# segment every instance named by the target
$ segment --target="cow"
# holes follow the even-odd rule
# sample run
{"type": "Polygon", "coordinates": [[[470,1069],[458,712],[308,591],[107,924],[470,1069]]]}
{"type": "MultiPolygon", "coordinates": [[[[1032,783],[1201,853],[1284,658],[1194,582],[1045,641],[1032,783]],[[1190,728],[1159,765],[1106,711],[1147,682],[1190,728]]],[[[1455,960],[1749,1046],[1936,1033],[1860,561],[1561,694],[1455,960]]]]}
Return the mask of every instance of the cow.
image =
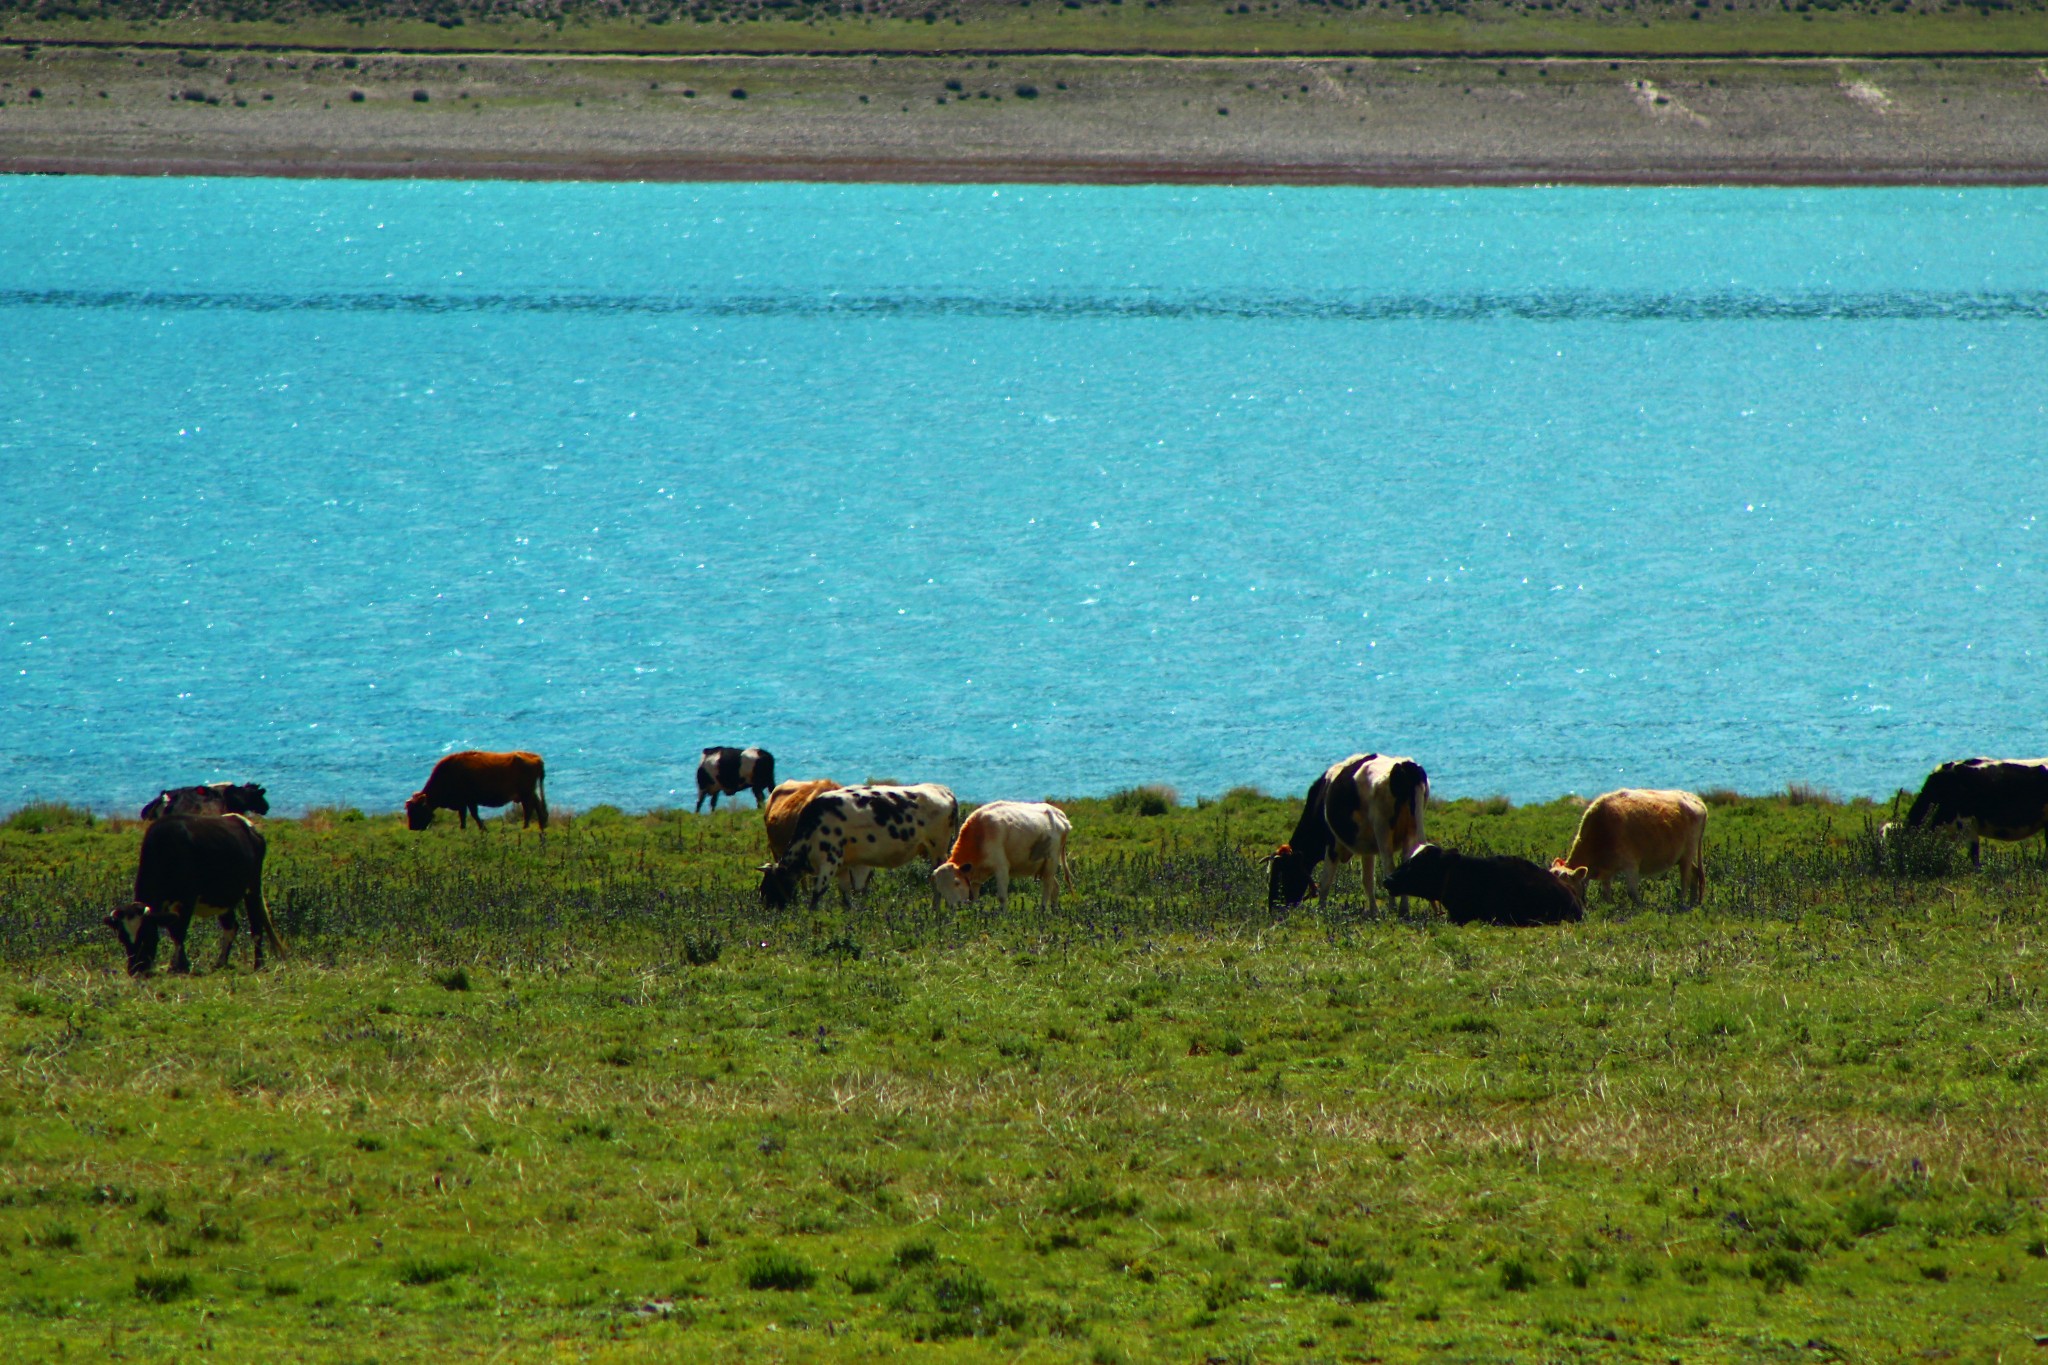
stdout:
{"type": "Polygon", "coordinates": [[[1704,801],[1695,794],[1680,790],[1620,789],[1599,796],[1584,811],[1569,852],[1552,863],[1551,872],[1583,903],[1589,880],[1605,882],[1619,873],[1632,901],[1638,899],[1640,879],[1677,868],[1682,897],[1694,905],[1704,898],[1703,843],[1709,811],[1704,801]]]}
{"type": "Polygon", "coordinates": [[[1293,836],[1269,857],[1269,905],[1278,910],[1301,903],[1320,863],[1319,908],[1325,910],[1338,865],[1354,856],[1362,857],[1369,908],[1375,907],[1375,858],[1391,871],[1398,855],[1403,856],[1423,842],[1425,813],[1429,792],[1427,775],[1421,765],[1406,757],[1358,754],[1334,764],[1311,785],[1293,836]]]}
{"type": "Polygon", "coordinates": [[[1473,857],[1427,843],[1414,850],[1385,883],[1390,896],[1416,895],[1442,905],[1453,924],[1484,923],[1503,926],[1533,926],[1579,921],[1585,913],[1577,897],[1550,871],[1529,860],[1511,856],[1473,857]]]}
{"type": "MultiPolygon", "coordinates": [[[[779,784],[770,794],[763,813],[770,860],[779,860],[786,851],[802,812],[814,797],[824,792],[842,789],[841,785],[830,779],[816,779],[808,781],[792,780],[779,784]]],[[[874,869],[864,867],[841,868],[839,878],[852,893],[864,892],[874,869]]]]}
{"type": "Polygon", "coordinates": [[[931,881],[938,897],[955,908],[965,905],[988,880],[994,879],[1000,911],[1006,913],[1011,876],[1037,877],[1041,885],[1041,912],[1057,910],[1060,877],[1072,878],[1065,854],[1072,825],[1064,812],[1049,803],[994,801],[975,809],[965,820],[946,861],[933,871],[931,881]]]}
{"type": "Polygon", "coordinates": [[[496,807],[519,802],[522,815],[522,830],[535,818],[544,835],[550,818],[544,796],[545,768],[542,757],[526,751],[490,752],[472,750],[449,754],[436,763],[424,787],[406,800],[405,811],[408,828],[417,832],[429,828],[437,809],[456,810],[461,828],[474,818],[481,832],[485,827],[479,807],[496,807]]]}
{"type": "Polygon", "coordinates": [[[767,909],[778,910],[791,904],[806,877],[814,881],[809,903],[814,909],[828,884],[838,881],[842,902],[851,910],[850,875],[860,868],[898,868],[918,856],[941,862],[959,829],[958,801],[948,788],[933,783],[911,786],[853,786],[817,794],[803,809],[783,856],[761,866],[760,896],[767,909]]]}
{"type": "MultiPolygon", "coordinates": [[[[2048,829],[2048,758],[2026,759],[1978,758],[1940,764],[1927,778],[1908,811],[1904,824],[1907,829],[1935,829],[1967,841],[1973,867],[1981,867],[1981,838],[2020,842],[2048,829]]],[[[1880,836],[1888,836],[1898,827],[1890,822],[1881,828],[1880,836]]]]}
{"type": "Polygon", "coordinates": [[[701,813],[705,799],[709,795],[714,814],[720,795],[733,796],[742,791],[751,791],[759,808],[765,804],[765,798],[776,785],[773,754],[756,747],[741,749],[728,746],[711,746],[703,749],[696,776],[697,792],[696,810],[701,813]]]}
{"type": "Polygon", "coordinates": [[[160,934],[168,934],[175,945],[171,970],[179,974],[191,970],[185,947],[190,920],[201,907],[218,911],[222,938],[215,970],[227,965],[238,929],[237,905],[246,908],[253,940],[255,968],[262,969],[266,940],[279,959],[286,955],[265,903],[260,883],[266,848],[264,837],[245,815],[163,816],[144,831],[131,902],[114,908],[103,920],[124,947],[130,976],[146,976],[154,967],[160,934]]]}
{"type": "Polygon", "coordinates": [[[152,821],[171,815],[214,815],[233,814],[266,815],[269,811],[265,788],[259,784],[216,783],[165,789],[142,809],[138,815],[144,821],[152,821]]]}

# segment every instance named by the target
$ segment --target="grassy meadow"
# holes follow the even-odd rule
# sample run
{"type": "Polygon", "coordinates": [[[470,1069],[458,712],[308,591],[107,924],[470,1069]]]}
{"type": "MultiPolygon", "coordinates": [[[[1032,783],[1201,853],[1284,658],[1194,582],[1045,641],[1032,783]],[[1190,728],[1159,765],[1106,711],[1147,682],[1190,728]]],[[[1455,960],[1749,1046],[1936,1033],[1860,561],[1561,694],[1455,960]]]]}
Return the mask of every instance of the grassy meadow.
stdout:
{"type": "MultiPolygon", "coordinates": [[[[1009,908],[934,913],[917,876],[890,873],[858,912],[765,917],[751,893],[763,846],[757,814],[580,812],[548,832],[405,831],[397,818],[328,810],[270,822],[269,900],[293,954],[275,969],[209,971],[216,931],[194,926],[195,976],[129,982],[99,917],[132,875],[138,827],[49,806],[18,811],[0,837],[0,1359],[410,1360],[875,1359],[1086,1361],[2029,1359],[2048,1332],[2042,848],[1990,847],[1982,872],[1935,846],[1882,866],[1867,831],[1886,812],[1805,793],[1713,800],[1705,907],[1681,910],[1665,877],[1638,904],[1598,895],[1583,926],[1510,932],[1367,908],[1354,864],[1328,911],[1268,912],[1259,857],[1290,830],[1296,803],[1242,792],[1191,808],[1141,794],[1074,803],[1076,883],[1052,916],[1026,887],[1009,908]]],[[[1543,857],[1564,851],[1577,807],[1453,801],[1430,812],[1438,842],[1543,857]]]]}

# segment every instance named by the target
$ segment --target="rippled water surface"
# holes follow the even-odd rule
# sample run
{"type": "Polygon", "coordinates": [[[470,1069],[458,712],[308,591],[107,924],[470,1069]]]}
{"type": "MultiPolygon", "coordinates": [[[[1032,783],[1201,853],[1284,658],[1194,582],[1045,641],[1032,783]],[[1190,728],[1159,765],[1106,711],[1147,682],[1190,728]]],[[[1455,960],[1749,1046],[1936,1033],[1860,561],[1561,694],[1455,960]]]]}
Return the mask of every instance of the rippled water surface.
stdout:
{"type": "Polygon", "coordinates": [[[527,746],[545,753],[556,802],[644,807],[690,799],[696,750],[708,742],[765,743],[786,774],[947,780],[969,798],[1093,792],[1158,779],[1201,794],[1246,782],[1296,792],[1328,761],[1360,748],[1415,754],[1443,792],[1535,798],[1628,783],[1893,790],[1948,756],[2048,752],[2048,192],[1253,189],[555,185],[13,178],[0,196],[0,804],[41,796],[126,809],[173,781],[262,779],[284,810],[337,801],[391,809],[450,748],[527,746]]]}

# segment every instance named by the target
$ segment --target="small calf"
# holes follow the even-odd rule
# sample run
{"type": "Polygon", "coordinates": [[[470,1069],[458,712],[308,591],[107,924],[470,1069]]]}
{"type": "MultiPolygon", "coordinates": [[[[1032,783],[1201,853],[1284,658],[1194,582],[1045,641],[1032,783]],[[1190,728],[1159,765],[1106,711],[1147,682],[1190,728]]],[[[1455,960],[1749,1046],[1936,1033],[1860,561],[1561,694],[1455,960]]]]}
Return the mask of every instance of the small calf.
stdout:
{"type": "Polygon", "coordinates": [[[1442,905],[1453,924],[1484,923],[1506,926],[1536,926],[1582,920],[1584,913],[1577,899],[1551,872],[1528,860],[1511,856],[1477,857],[1425,843],[1385,883],[1390,895],[1415,895],[1442,905]]]}
{"type": "Polygon", "coordinates": [[[1041,884],[1041,911],[1057,909],[1060,877],[1072,878],[1066,862],[1066,848],[1072,825],[1063,811],[1047,803],[992,801],[967,816],[946,862],[934,870],[930,879],[938,897],[954,908],[964,906],[987,881],[994,879],[1000,911],[1006,912],[1011,876],[1037,877],[1041,884]]]}

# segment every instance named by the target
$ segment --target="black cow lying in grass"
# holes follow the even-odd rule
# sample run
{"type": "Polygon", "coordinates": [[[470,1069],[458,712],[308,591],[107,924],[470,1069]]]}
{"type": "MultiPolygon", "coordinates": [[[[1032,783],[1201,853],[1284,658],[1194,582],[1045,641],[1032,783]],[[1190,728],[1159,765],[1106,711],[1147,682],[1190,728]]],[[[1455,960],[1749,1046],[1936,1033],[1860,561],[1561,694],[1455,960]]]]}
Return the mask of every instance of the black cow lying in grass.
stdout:
{"type": "Polygon", "coordinates": [[[143,836],[132,901],[111,911],[103,922],[115,932],[126,953],[129,974],[147,975],[154,966],[160,934],[168,934],[174,943],[173,972],[190,971],[184,943],[193,913],[202,907],[217,911],[223,937],[215,969],[227,965],[239,926],[235,906],[246,906],[254,942],[254,964],[262,968],[266,940],[281,959],[286,951],[272,923],[260,888],[266,841],[249,820],[241,815],[166,817],[151,825],[143,836]]]}
{"type": "Polygon", "coordinates": [[[1525,859],[1509,856],[1477,857],[1425,843],[1384,883],[1392,896],[1415,895],[1442,905],[1453,924],[1484,923],[1506,926],[1535,926],[1582,920],[1583,910],[1571,892],[1551,871],[1525,859]]]}

